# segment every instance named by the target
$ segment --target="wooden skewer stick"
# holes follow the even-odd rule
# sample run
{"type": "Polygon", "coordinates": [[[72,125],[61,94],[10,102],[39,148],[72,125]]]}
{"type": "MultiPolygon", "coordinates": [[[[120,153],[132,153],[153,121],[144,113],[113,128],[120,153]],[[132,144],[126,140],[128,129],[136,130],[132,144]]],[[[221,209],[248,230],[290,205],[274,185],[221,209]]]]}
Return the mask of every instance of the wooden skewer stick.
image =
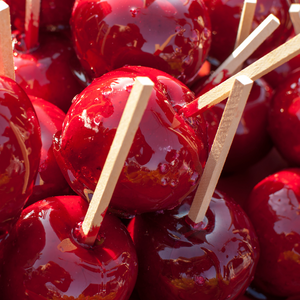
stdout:
{"type": "Polygon", "coordinates": [[[27,49],[28,50],[32,49],[38,45],[39,24],[40,22],[40,4],[41,0],[26,0],[25,17],[25,42],[27,49]]]}
{"type": "Polygon", "coordinates": [[[154,84],[148,77],[137,77],[134,85],[127,102],[108,155],[99,180],[92,198],[86,215],[82,225],[82,231],[84,243],[91,245],[94,244],[104,216],[112,196],[116,184],[131,146],[137,129],[151,94],[154,84]]]}
{"type": "Polygon", "coordinates": [[[239,76],[244,75],[248,76],[251,80],[255,81],[269,72],[288,61],[292,58],[300,54],[300,35],[296,36],[255,62],[238,73],[228,79],[224,82],[209,91],[184,107],[179,111],[187,117],[189,117],[198,113],[204,108],[212,106],[220,102],[228,97],[233,85],[235,79],[239,76]]]}
{"type": "Polygon", "coordinates": [[[275,30],[280,24],[279,20],[275,16],[271,14],[250,34],[232,54],[225,60],[209,78],[205,83],[211,82],[215,85],[220,83],[224,75],[223,74],[224,70],[226,70],[226,75],[229,76],[233,74],[244,62],[275,30]]]}
{"type": "Polygon", "coordinates": [[[12,42],[11,33],[11,29],[10,16],[9,7],[4,1],[0,1],[0,75],[3,75],[15,80],[15,76],[13,56],[12,42]]]}
{"type": "Polygon", "coordinates": [[[244,2],[240,20],[238,30],[237,36],[234,48],[235,49],[248,37],[251,32],[254,15],[257,2],[256,0],[245,0],[244,2]]]}
{"type": "Polygon", "coordinates": [[[221,119],[207,162],[198,187],[192,204],[188,216],[195,224],[203,221],[218,181],[227,156],[236,131],[245,106],[253,84],[253,81],[243,74],[235,79],[234,84],[221,119]]]}
{"type": "Polygon", "coordinates": [[[295,33],[296,35],[300,33],[300,4],[291,4],[289,11],[290,16],[293,24],[295,33]]]}
{"type": "MultiPolygon", "coordinates": [[[[252,27],[255,12],[257,1],[255,0],[245,0],[244,2],[240,20],[239,25],[237,36],[234,48],[235,49],[250,35],[252,27]]],[[[242,68],[241,64],[232,74],[239,72],[242,68]]]]}

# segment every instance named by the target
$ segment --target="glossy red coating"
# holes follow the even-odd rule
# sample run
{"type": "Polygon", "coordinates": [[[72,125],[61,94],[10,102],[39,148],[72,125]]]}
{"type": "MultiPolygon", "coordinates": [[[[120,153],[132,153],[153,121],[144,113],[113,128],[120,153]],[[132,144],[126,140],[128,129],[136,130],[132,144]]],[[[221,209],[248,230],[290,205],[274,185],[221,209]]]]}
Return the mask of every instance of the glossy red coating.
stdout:
{"type": "MultiPolygon", "coordinates": [[[[268,116],[271,99],[273,95],[273,91],[267,83],[262,79],[260,79],[255,81],[252,88],[234,138],[224,166],[223,171],[227,173],[237,172],[241,170],[249,167],[260,160],[268,154],[273,145],[267,129],[268,125],[268,116]]],[[[210,108],[217,115],[220,121],[225,108],[226,102],[224,101],[210,108]]]]}
{"type": "Polygon", "coordinates": [[[289,76],[278,88],[272,100],[269,115],[269,124],[268,128],[273,141],[278,150],[284,158],[292,164],[299,166],[300,164],[300,85],[299,81],[300,77],[300,69],[298,69],[289,76]]]}
{"type": "Polygon", "coordinates": [[[211,34],[210,21],[207,10],[202,0],[192,0],[188,1],[182,0],[113,0],[109,1],[101,0],[96,1],[76,0],[71,19],[71,25],[76,52],[84,68],[92,78],[98,77],[109,71],[119,68],[125,65],[140,65],[155,68],[168,73],[185,83],[189,83],[197,74],[208,53],[211,40],[211,34]]]}
{"type": "Polygon", "coordinates": [[[27,94],[44,99],[54,104],[66,112],[70,106],[73,97],[83,90],[72,71],[72,64],[76,57],[71,43],[61,35],[53,33],[41,34],[39,40],[39,46],[29,52],[26,49],[24,42],[24,35],[15,32],[13,43],[14,43],[14,58],[16,77],[16,82],[24,89],[27,94]]]}
{"type": "MultiPolygon", "coordinates": [[[[56,31],[64,30],[69,28],[69,22],[71,15],[72,10],[75,0],[53,0],[49,1],[45,0],[41,0],[40,25],[41,30],[56,31]]],[[[25,6],[26,0],[4,0],[10,7],[11,21],[13,29],[17,29],[24,32],[25,22],[25,6]]]]}
{"type": "Polygon", "coordinates": [[[154,82],[155,86],[122,171],[111,202],[111,208],[132,214],[172,208],[179,204],[186,195],[194,190],[200,178],[207,156],[206,127],[200,115],[196,118],[186,119],[176,113],[180,107],[194,99],[193,93],[183,84],[164,72],[144,67],[126,67],[113,71],[97,79],[76,98],[66,116],[61,133],[57,133],[54,140],[54,152],[59,165],[64,175],[73,189],[84,197],[95,188],[117,128],[124,107],[135,80],[136,76],[148,76],[154,82]]]}
{"type": "Polygon", "coordinates": [[[41,158],[37,178],[36,178],[32,193],[27,202],[26,203],[26,207],[33,203],[51,196],[64,195],[70,193],[70,187],[63,176],[54,156],[53,149],[53,135],[59,130],[61,130],[63,121],[65,117],[65,113],[56,106],[51,103],[40,98],[30,96],[30,99],[36,112],[39,122],[41,130],[42,147],[41,152],[41,158]]]}
{"type": "Polygon", "coordinates": [[[191,300],[198,299],[220,299],[234,299],[245,291],[253,277],[259,254],[258,242],[252,226],[247,216],[240,206],[217,191],[214,195],[211,202],[204,221],[204,227],[195,229],[187,224],[186,219],[192,198],[191,196],[179,206],[171,211],[152,213],[136,216],[129,224],[128,228],[136,247],[139,263],[139,274],[137,282],[137,289],[142,300],[152,299],[163,300],[187,299],[191,300]]]}
{"type": "Polygon", "coordinates": [[[17,300],[23,300],[90,299],[109,299],[128,300],[133,289],[137,275],[137,257],[132,241],[124,225],[115,216],[107,214],[104,220],[95,245],[89,246],[78,243],[74,236],[74,231],[76,227],[83,219],[87,209],[87,202],[78,196],[64,196],[50,198],[36,203],[25,209],[11,234],[6,246],[4,259],[5,263],[0,286],[2,299],[17,300]]]}
{"type": "Polygon", "coordinates": [[[249,198],[246,209],[258,236],[261,250],[261,254],[257,269],[255,276],[254,283],[262,290],[270,294],[284,297],[300,295],[300,266],[299,262],[300,244],[300,169],[294,168],[292,169],[286,169],[269,176],[255,186],[249,198]]]}
{"type": "MultiPolygon", "coordinates": [[[[241,13],[244,1],[242,0],[204,0],[205,4],[207,5],[212,25],[212,43],[209,55],[214,58],[222,62],[233,52],[241,13]]],[[[289,17],[289,7],[290,3],[289,0],[257,0],[257,2],[253,24],[253,30],[271,13],[279,19],[280,25],[276,31],[258,48],[252,56],[257,58],[262,56],[275,48],[284,42],[289,36],[292,30],[292,24],[289,17]]]]}
{"type": "Polygon", "coordinates": [[[33,107],[28,97],[18,84],[6,77],[0,75],[0,233],[5,232],[16,219],[19,215],[27,199],[30,196],[39,165],[41,149],[41,142],[40,127],[33,107]]]}

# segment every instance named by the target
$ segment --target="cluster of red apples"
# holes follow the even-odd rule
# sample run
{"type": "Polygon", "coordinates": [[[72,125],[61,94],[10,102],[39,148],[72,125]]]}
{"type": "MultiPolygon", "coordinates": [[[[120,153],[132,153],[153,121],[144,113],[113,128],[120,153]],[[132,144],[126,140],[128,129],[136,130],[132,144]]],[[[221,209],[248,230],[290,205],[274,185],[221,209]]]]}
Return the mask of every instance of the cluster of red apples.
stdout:
{"type": "MultiPolygon", "coordinates": [[[[188,116],[184,109],[206,91],[211,83],[208,79],[234,50],[244,0],[64,0],[41,0],[37,20],[26,16],[33,2],[22,0],[5,0],[10,7],[15,78],[0,74],[0,298],[7,300],[192,300],[196,299],[213,300],[300,300],[300,68],[300,55],[296,56],[254,83],[217,187],[203,220],[197,224],[188,218],[188,214],[204,170],[227,101],[200,110],[188,116]],[[125,106],[137,77],[148,77],[154,84],[147,106],[139,125],[94,243],[89,245],[82,237],[82,225],[112,144],[125,106]]],[[[257,60],[298,34],[290,20],[290,0],[257,0],[251,32],[271,13],[279,19],[280,25],[245,62],[245,66],[257,60]]],[[[225,69],[223,81],[228,78],[225,69]]],[[[0,54],[0,71],[3,60],[0,54]]],[[[0,10],[5,2],[0,0],[0,10]]]]}

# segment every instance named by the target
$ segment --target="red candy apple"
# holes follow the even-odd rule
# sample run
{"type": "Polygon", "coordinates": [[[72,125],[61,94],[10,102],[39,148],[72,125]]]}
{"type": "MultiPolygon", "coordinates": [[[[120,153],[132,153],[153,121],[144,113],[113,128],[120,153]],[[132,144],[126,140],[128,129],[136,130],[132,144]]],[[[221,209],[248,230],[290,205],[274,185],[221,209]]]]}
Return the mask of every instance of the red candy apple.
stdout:
{"type": "Polygon", "coordinates": [[[262,290],[272,295],[284,297],[300,295],[300,263],[299,265],[300,251],[300,169],[286,169],[269,176],[255,186],[250,196],[247,206],[247,212],[256,231],[260,243],[261,253],[255,276],[254,283],[262,290]]]}
{"type": "Polygon", "coordinates": [[[0,230],[1,234],[9,229],[12,223],[15,222],[32,191],[37,172],[39,165],[41,149],[41,144],[40,127],[33,107],[28,97],[18,84],[6,77],[0,75],[0,172],[0,230]]]}
{"type": "MultiPolygon", "coordinates": [[[[42,30],[54,31],[63,30],[69,28],[69,22],[73,6],[75,0],[62,0],[64,1],[57,0],[53,0],[49,1],[45,0],[41,0],[40,25],[42,30]]],[[[14,28],[24,32],[25,12],[25,6],[26,0],[4,0],[10,7],[11,17],[11,21],[14,28]]]]}
{"type": "Polygon", "coordinates": [[[79,58],[83,66],[91,77],[98,77],[109,71],[119,68],[125,65],[143,65],[165,71],[185,83],[189,83],[197,74],[207,55],[210,45],[211,37],[210,22],[206,7],[201,0],[184,1],[180,0],[126,0],[96,1],[76,0],[74,7],[71,22],[74,44],[79,58]]]}
{"type": "MultiPolygon", "coordinates": [[[[233,52],[242,9],[244,0],[217,0],[213,1],[209,0],[204,0],[205,4],[207,5],[212,25],[212,43],[209,55],[221,62],[222,62],[233,52]]],[[[253,57],[259,57],[274,49],[286,40],[289,36],[292,30],[292,24],[289,15],[289,7],[290,3],[289,0],[257,0],[256,9],[253,24],[253,29],[257,27],[270,13],[274,14],[280,21],[280,26],[263,44],[253,55],[253,57]]]]}
{"type": "Polygon", "coordinates": [[[65,113],[56,106],[49,102],[42,99],[30,96],[30,99],[36,112],[41,129],[41,137],[42,141],[41,158],[38,173],[32,193],[26,204],[28,206],[33,203],[51,196],[62,195],[68,194],[70,192],[70,188],[61,172],[54,156],[52,142],[54,134],[59,130],[61,130],[63,121],[65,117],[65,113]]]}
{"type": "Polygon", "coordinates": [[[137,264],[136,253],[131,239],[125,227],[120,220],[110,214],[106,214],[94,246],[87,246],[77,241],[77,231],[84,218],[87,208],[87,202],[78,196],[60,196],[40,201],[26,208],[12,231],[8,240],[6,241],[2,276],[0,285],[1,297],[11,300],[41,299],[111,299],[128,300],[134,287],[137,275],[137,264]]]}
{"type": "Polygon", "coordinates": [[[62,131],[55,136],[54,145],[54,152],[59,165],[64,175],[73,189],[84,197],[94,190],[116,131],[125,104],[137,76],[147,76],[154,82],[155,86],[131,148],[111,201],[111,207],[132,214],[171,208],[175,207],[189,193],[195,189],[202,173],[202,169],[207,158],[206,127],[201,117],[187,119],[175,113],[180,107],[194,99],[193,93],[183,84],[164,72],[144,67],[126,67],[110,72],[97,79],[79,95],[75,98],[63,124],[62,131]]]}
{"type": "Polygon", "coordinates": [[[14,58],[16,78],[16,82],[24,89],[27,94],[44,99],[54,104],[66,112],[71,104],[72,98],[82,90],[82,89],[72,71],[72,65],[76,57],[72,44],[61,35],[52,33],[42,34],[39,39],[39,46],[35,49],[27,50],[24,41],[24,34],[15,33],[14,38],[14,58]]]}
{"type": "Polygon", "coordinates": [[[300,81],[299,83],[300,75],[300,70],[298,69],[293,72],[278,88],[272,100],[269,115],[269,132],[276,147],[283,157],[293,165],[300,165],[300,81]]]}
{"type": "Polygon", "coordinates": [[[235,299],[244,292],[253,278],[254,272],[258,258],[258,242],[252,226],[248,218],[240,206],[220,193],[215,192],[203,222],[192,226],[186,221],[192,199],[191,195],[178,207],[170,211],[152,213],[136,216],[129,225],[128,229],[136,246],[139,263],[139,274],[137,282],[137,289],[142,300],[152,299],[165,300],[186,299],[190,300],[199,299],[217,299],[221,300],[230,299],[235,299]]]}

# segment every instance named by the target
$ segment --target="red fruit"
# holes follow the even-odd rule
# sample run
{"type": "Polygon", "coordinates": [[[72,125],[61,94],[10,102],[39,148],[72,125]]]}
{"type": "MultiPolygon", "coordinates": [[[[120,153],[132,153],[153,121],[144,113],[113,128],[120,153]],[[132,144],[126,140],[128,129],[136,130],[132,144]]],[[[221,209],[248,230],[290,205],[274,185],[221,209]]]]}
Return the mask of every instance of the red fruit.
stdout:
{"type": "Polygon", "coordinates": [[[18,34],[14,35],[14,58],[16,77],[16,82],[24,89],[27,94],[44,99],[54,104],[66,112],[71,104],[72,98],[82,90],[82,89],[72,71],[73,61],[77,59],[71,43],[60,35],[51,33],[40,35],[39,42],[39,47],[28,52],[25,48],[24,39],[24,35],[18,34]]]}
{"type": "Polygon", "coordinates": [[[83,219],[87,209],[87,202],[77,196],[63,196],[50,198],[36,203],[25,209],[15,226],[6,245],[3,267],[3,271],[0,286],[3,299],[15,300],[42,299],[108,299],[128,300],[132,291],[137,277],[137,262],[135,250],[131,239],[124,225],[114,216],[107,214],[104,219],[95,245],[91,247],[77,242],[76,235],[76,228],[83,219]]]}
{"type": "Polygon", "coordinates": [[[51,196],[64,195],[70,193],[70,188],[61,172],[54,156],[52,140],[55,133],[62,128],[62,124],[65,117],[65,113],[51,103],[42,99],[34,97],[30,97],[32,103],[37,115],[40,124],[41,130],[42,145],[41,158],[37,178],[34,185],[32,194],[25,205],[28,206],[33,203],[51,196]]]}
{"type": "Polygon", "coordinates": [[[293,168],[281,171],[267,177],[254,187],[247,204],[247,211],[255,229],[259,240],[261,250],[261,254],[254,280],[255,285],[265,292],[274,295],[285,297],[292,296],[300,294],[300,263],[299,265],[300,251],[300,169],[293,168]]]}
{"type": "Polygon", "coordinates": [[[204,221],[193,227],[188,224],[186,220],[192,198],[190,196],[178,207],[170,211],[146,214],[135,217],[129,225],[128,229],[136,246],[139,263],[139,276],[137,282],[137,289],[142,300],[152,299],[163,300],[187,299],[191,300],[198,299],[220,299],[234,299],[245,291],[252,279],[258,258],[258,242],[252,226],[248,218],[239,205],[227,198],[219,192],[215,192],[211,202],[204,221]]]}
{"type": "MultiPolygon", "coordinates": [[[[45,0],[41,0],[40,23],[40,27],[42,30],[55,31],[67,29],[69,26],[69,22],[73,6],[75,0],[62,0],[64,1],[57,0],[53,0],[49,1],[45,0]]],[[[25,17],[25,6],[26,0],[4,0],[10,6],[11,20],[13,27],[21,31],[24,31],[25,17]]]]}
{"type": "Polygon", "coordinates": [[[74,44],[79,58],[83,66],[92,78],[98,77],[109,71],[119,68],[125,65],[143,65],[165,71],[185,83],[189,83],[197,74],[207,55],[210,45],[211,37],[210,22],[206,7],[201,0],[184,1],[180,0],[146,0],[129,0],[94,1],[76,0],[74,7],[71,22],[74,44]]]}
{"type": "Polygon", "coordinates": [[[95,189],[98,180],[117,128],[125,104],[137,76],[147,76],[156,84],[153,91],[118,182],[111,201],[111,208],[132,214],[172,208],[179,204],[184,197],[194,190],[200,178],[207,156],[206,128],[202,117],[186,119],[175,112],[181,107],[194,99],[193,93],[183,84],[164,72],[144,67],[126,67],[111,72],[97,79],[79,95],[75,99],[72,106],[66,116],[61,133],[56,134],[54,142],[54,152],[59,165],[64,175],[73,189],[84,197],[95,189]]]}
{"type": "Polygon", "coordinates": [[[39,165],[41,149],[41,140],[39,124],[33,107],[28,97],[16,82],[4,76],[0,76],[0,172],[0,233],[7,231],[11,225],[18,218],[25,203],[31,193],[39,165]]]}
{"type": "MultiPolygon", "coordinates": [[[[212,25],[212,43],[209,55],[222,62],[233,52],[242,9],[244,1],[242,0],[217,0],[213,1],[209,0],[204,0],[205,4],[207,5],[212,25]]],[[[253,30],[271,13],[275,15],[280,21],[280,26],[255,52],[252,56],[257,58],[262,56],[275,48],[284,42],[289,36],[292,30],[292,24],[289,15],[289,0],[257,0],[255,15],[253,23],[253,30]]]]}
{"type": "Polygon", "coordinates": [[[283,157],[283,158],[294,165],[300,165],[300,85],[299,81],[300,77],[300,69],[291,74],[278,88],[272,100],[269,115],[269,132],[276,147],[283,157]]]}

